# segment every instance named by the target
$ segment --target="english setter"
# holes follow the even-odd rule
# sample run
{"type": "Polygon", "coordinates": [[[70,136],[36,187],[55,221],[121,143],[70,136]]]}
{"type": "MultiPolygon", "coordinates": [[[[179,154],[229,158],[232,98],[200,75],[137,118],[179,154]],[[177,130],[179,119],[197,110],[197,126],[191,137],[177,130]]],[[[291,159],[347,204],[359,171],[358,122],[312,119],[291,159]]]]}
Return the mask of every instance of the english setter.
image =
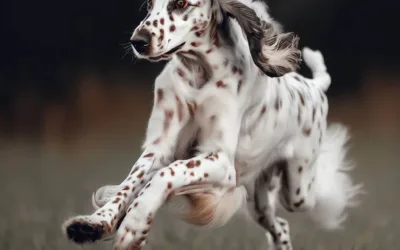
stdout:
{"type": "Polygon", "coordinates": [[[178,216],[195,226],[223,226],[245,202],[252,217],[265,229],[270,249],[292,249],[287,220],[276,216],[276,209],[280,206],[291,212],[304,212],[325,228],[338,228],[345,218],[344,209],[353,204],[356,196],[360,191],[360,186],[354,184],[346,171],[352,166],[345,161],[348,136],[346,128],[340,124],[327,125],[328,102],[325,93],[331,82],[321,53],[305,48],[302,54],[305,62],[313,72],[313,79],[305,78],[295,72],[301,59],[301,53],[297,48],[298,38],[291,33],[282,32],[280,25],[268,15],[267,7],[262,1],[244,0],[148,0],[148,14],[135,30],[131,38],[131,43],[136,57],[153,61],[170,60],[155,81],[154,102],[141,155],[128,176],[120,185],[103,186],[93,195],[93,205],[97,210],[91,215],[74,217],[64,222],[63,229],[68,238],[80,244],[113,237],[115,249],[139,249],[144,245],[156,212],[165,203],[177,204],[175,211],[178,216]]]}

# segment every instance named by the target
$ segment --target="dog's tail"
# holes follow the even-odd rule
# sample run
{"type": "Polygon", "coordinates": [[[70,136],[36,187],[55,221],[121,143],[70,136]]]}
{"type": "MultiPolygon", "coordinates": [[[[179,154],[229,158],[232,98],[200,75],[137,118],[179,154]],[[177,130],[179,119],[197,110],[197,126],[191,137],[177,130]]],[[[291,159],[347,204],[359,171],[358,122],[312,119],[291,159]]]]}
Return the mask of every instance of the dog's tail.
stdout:
{"type": "Polygon", "coordinates": [[[340,124],[331,124],[328,128],[322,142],[320,154],[315,163],[317,167],[315,181],[316,189],[316,204],[314,208],[307,213],[315,223],[325,229],[333,229],[340,228],[342,223],[346,219],[345,208],[357,205],[358,194],[363,193],[362,185],[355,185],[347,172],[354,167],[351,162],[347,162],[346,157],[347,150],[346,146],[349,136],[346,127],[340,124]]]}
{"type": "Polygon", "coordinates": [[[319,51],[315,50],[315,51],[310,49],[304,46],[303,51],[303,58],[307,66],[311,69],[316,86],[317,84],[325,93],[329,87],[331,83],[331,78],[327,70],[322,53],[319,51]]]}

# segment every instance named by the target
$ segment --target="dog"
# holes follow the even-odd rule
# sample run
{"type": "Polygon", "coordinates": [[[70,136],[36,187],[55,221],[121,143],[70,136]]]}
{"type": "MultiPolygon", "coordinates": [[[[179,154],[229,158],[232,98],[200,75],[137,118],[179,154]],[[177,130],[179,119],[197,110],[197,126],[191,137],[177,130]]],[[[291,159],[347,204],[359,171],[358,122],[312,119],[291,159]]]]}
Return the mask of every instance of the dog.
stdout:
{"type": "Polygon", "coordinates": [[[292,249],[288,222],[275,214],[279,206],[291,212],[303,212],[324,228],[333,229],[341,226],[346,217],[345,209],[355,205],[362,186],[354,184],[348,172],[354,165],[346,160],[347,142],[350,138],[346,127],[340,124],[327,124],[328,102],[325,92],[332,83],[321,53],[307,48],[301,52],[298,48],[299,38],[291,32],[283,32],[281,25],[269,16],[266,4],[262,1],[244,0],[148,0],[148,14],[135,30],[130,40],[135,57],[152,61],[169,60],[165,67],[155,80],[154,103],[148,123],[145,141],[142,147],[143,152],[127,177],[120,185],[111,185],[100,188],[93,196],[93,205],[96,210],[92,215],[72,217],[63,224],[63,230],[69,239],[80,244],[114,237],[115,249],[139,249],[144,246],[154,217],[159,208],[166,203],[172,206],[176,215],[194,225],[205,227],[216,227],[224,225],[244,203],[255,221],[265,229],[270,249],[292,249]],[[313,79],[305,78],[296,72],[302,59],[312,71],[313,79]]]}

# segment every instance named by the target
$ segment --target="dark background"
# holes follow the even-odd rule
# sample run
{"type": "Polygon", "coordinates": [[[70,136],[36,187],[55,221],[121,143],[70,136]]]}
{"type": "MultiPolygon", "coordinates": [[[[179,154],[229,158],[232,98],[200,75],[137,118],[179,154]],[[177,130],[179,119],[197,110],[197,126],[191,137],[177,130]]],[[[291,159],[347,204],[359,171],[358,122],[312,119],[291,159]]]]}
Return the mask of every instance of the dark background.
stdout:
{"type": "MultiPolygon", "coordinates": [[[[127,43],[131,33],[145,14],[145,9],[138,11],[142,1],[72,1],[38,1],[14,0],[1,3],[0,67],[0,198],[0,249],[76,249],[67,244],[59,229],[62,221],[69,215],[91,211],[90,196],[95,189],[106,184],[118,183],[126,174],[138,155],[152,103],[152,84],[163,65],[137,61],[130,54],[126,55],[123,44],[127,43]]],[[[346,124],[353,135],[351,156],[355,158],[358,165],[355,175],[357,180],[366,183],[368,193],[362,206],[353,212],[346,230],[338,233],[326,234],[297,222],[293,224],[293,235],[296,245],[305,249],[398,249],[400,228],[399,201],[395,196],[399,189],[400,165],[400,51],[399,46],[400,2],[385,0],[269,0],[270,14],[287,29],[300,35],[300,45],[322,50],[333,81],[328,93],[330,104],[329,120],[346,124]]],[[[262,231],[249,222],[234,221],[221,230],[196,232],[170,218],[162,217],[152,233],[149,249],[266,249],[262,231]]],[[[92,245],[93,249],[111,249],[109,245],[92,245]]]]}

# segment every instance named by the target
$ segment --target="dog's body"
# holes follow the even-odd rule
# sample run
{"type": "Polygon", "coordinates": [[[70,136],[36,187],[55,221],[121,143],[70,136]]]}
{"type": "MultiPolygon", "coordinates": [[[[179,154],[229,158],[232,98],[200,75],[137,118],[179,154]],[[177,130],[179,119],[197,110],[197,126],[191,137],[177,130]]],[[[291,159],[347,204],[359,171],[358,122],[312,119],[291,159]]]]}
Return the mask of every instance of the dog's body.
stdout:
{"type": "Polygon", "coordinates": [[[154,105],[149,121],[143,153],[127,178],[118,186],[106,186],[98,190],[93,198],[93,205],[97,210],[93,215],[76,217],[66,222],[67,236],[79,243],[97,240],[113,233],[118,228],[115,244],[118,249],[127,249],[144,244],[153,216],[169,197],[169,203],[186,206],[175,208],[184,219],[193,224],[203,226],[217,226],[225,224],[246,200],[250,212],[255,220],[266,229],[270,247],[274,249],[291,249],[288,224],[284,219],[275,216],[275,210],[279,203],[287,210],[307,212],[314,219],[326,228],[337,228],[343,220],[344,209],[351,204],[359,189],[342,170],[346,170],[345,155],[345,144],[348,138],[346,129],[339,125],[327,126],[328,101],[324,93],[331,83],[321,53],[303,49],[303,58],[313,73],[313,79],[307,79],[292,71],[296,68],[300,53],[296,50],[297,38],[289,34],[280,33],[279,26],[269,17],[264,3],[247,0],[215,0],[192,3],[183,0],[171,1],[177,6],[189,5],[191,9],[181,13],[181,20],[177,20],[170,8],[163,17],[163,8],[172,2],[162,0],[155,0],[147,17],[135,31],[133,39],[153,37],[149,43],[150,51],[142,51],[145,56],[137,54],[150,60],[171,59],[156,80],[154,105]],[[182,43],[173,33],[179,29],[181,22],[189,22],[186,27],[193,36],[182,43]],[[177,202],[179,197],[184,197],[184,203],[177,202]],[[258,25],[262,33],[250,25],[258,25]],[[256,43],[254,39],[262,40],[261,45],[256,43]],[[255,11],[257,16],[249,16],[255,11]],[[80,232],[84,227],[87,232],[80,232]]]}

